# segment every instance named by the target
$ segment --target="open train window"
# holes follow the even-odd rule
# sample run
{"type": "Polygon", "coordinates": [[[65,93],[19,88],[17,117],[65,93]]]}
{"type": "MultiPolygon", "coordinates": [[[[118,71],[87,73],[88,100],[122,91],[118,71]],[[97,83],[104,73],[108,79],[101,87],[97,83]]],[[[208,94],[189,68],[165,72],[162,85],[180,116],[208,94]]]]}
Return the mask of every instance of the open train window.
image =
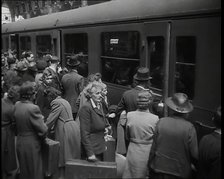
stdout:
{"type": "Polygon", "coordinates": [[[31,37],[29,36],[21,36],[20,39],[20,46],[21,52],[26,51],[30,51],[31,49],[31,37]]]}
{"type": "Polygon", "coordinates": [[[160,90],[164,89],[163,88],[164,70],[164,45],[165,41],[164,37],[160,36],[155,36],[153,37],[149,37],[147,38],[148,44],[148,59],[150,72],[150,76],[153,78],[149,81],[151,82],[151,87],[160,90]]]}
{"type": "Polygon", "coordinates": [[[125,86],[129,86],[131,85],[133,81],[133,77],[140,63],[139,54],[139,32],[135,31],[122,31],[118,32],[105,32],[101,34],[102,46],[102,57],[101,55],[102,63],[102,77],[103,81],[104,81],[121,85],[125,86]]]}
{"type": "Polygon", "coordinates": [[[44,55],[48,54],[52,54],[52,50],[51,37],[50,35],[40,35],[36,36],[36,45],[37,53],[37,57],[42,57],[44,55]]]}
{"type": "Polygon", "coordinates": [[[67,56],[70,56],[75,54],[79,54],[81,57],[81,63],[78,68],[78,71],[82,76],[87,77],[88,75],[88,37],[86,33],[77,33],[73,34],[64,34],[64,41],[65,45],[64,44],[65,55],[64,53],[65,60],[67,56]]]}
{"type": "Polygon", "coordinates": [[[196,53],[196,37],[192,36],[179,36],[177,37],[176,38],[176,62],[175,81],[175,88],[176,92],[182,92],[186,94],[187,94],[190,99],[193,99],[194,95],[195,77],[195,73],[196,53]]]}

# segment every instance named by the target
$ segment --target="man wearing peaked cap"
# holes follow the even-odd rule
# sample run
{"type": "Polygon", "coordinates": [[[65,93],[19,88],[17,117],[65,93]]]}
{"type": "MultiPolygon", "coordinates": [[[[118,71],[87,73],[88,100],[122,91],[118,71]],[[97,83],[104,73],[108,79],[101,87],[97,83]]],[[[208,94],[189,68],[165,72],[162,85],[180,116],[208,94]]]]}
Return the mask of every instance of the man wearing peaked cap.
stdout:
{"type": "Polygon", "coordinates": [[[83,89],[84,84],[84,80],[83,76],[79,75],[77,69],[80,64],[79,57],[80,59],[79,55],[74,55],[67,58],[67,62],[66,62],[68,70],[68,73],[63,76],[61,81],[63,89],[63,96],[70,104],[72,108],[73,117],[75,120],[78,109],[76,109],[76,101],[80,93],[83,89]]]}
{"type": "Polygon", "coordinates": [[[148,164],[151,172],[151,179],[159,177],[164,178],[168,177],[177,178],[192,178],[192,166],[196,164],[198,157],[198,147],[197,136],[196,131],[194,125],[187,120],[188,114],[193,110],[193,106],[190,102],[187,95],[183,93],[176,93],[169,97],[165,100],[165,104],[171,109],[170,116],[161,118],[157,125],[155,132],[154,142],[152,146],[148,164]]]}

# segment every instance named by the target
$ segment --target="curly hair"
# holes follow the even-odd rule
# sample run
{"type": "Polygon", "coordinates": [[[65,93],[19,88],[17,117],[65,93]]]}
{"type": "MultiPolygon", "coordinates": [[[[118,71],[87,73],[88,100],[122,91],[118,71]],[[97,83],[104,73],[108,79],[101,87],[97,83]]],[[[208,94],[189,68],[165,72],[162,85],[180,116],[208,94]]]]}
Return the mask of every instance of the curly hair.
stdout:
{"type": "Polygon", "coordinates": [[[49,87],[45,90],[45,94],[49,100],[49,102],[53,101],[55,99],[59,96],[61,96],[61,92],[55,88],[50,86],[51,87],[49,87]]]}
{"type": "Polygon", "coordinates": [[[101,92],[103,90],[103,86],[102,83],[101,83],[97,81],[92,81],[94,82],[90,82],[84,89],[83,92],[87,99],[90,99],[93,93],[92,94],[92,90],[93,88],[97,88],[101,89],[101,92]]]}
{"type": "Polygon", "coordinates": [[[149,91],[145,90],[142,90],[138,95],[137,99],[137,103],[138,109],[143,109],[141,110],[148,109],[150,104],[152,101],[152,95],[149,91]]]}

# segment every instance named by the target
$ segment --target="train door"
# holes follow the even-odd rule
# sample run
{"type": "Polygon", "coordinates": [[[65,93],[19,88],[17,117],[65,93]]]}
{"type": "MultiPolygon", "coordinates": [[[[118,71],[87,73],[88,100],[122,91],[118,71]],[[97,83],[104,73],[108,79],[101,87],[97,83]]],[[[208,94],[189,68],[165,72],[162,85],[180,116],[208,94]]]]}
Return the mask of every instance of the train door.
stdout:
{"type": "MultiPolygon", "coordinates": [[[[170,34],[171,24],[168,22],[161,22],[157,23],[145,23],[144,25],[145,33],[146,51],[146,64],[147,66],[150,70],[150,74],[152,78],[151,81],[151,88],[152,90],[158,98],[159,100],[164,101],[164,100],[168,95],[169,83],[168,85],[169,73],[169,62],[170,40],[170,34]]],[[[164,109],[164,115],[166,115],[167,111],[166,106],[164,109]]]]}
{"type": "Polygon", "coordinates": [[[211,119],[214,111],[221,103],[221,33],[221,19],[217,17],[208,17],[204,18],[172,21],[171,44],[172,47],[171,54],[172,63],[170,63],[169,94],[170,96],[175,92],[183,92],[187,94],[194,106],[194,110],[190,115],[190,119],[194,122],[199,122],[205,125],[212,127],[213,124],[211,119]]]}

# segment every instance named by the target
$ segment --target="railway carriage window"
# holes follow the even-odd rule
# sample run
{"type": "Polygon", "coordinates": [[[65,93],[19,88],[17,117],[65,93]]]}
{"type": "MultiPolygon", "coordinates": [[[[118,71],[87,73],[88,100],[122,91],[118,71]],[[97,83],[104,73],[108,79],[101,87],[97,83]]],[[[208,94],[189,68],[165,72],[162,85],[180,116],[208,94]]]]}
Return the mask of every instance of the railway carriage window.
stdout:
{"type": "Polygon", "coordinates": [[[10,35],[11,43],[11,50],[17,50],[17,49],[18,45],[17,47],[18,43],[18,35],[12,34],[10,35]]]}
{"type": "Polygon", "coordinates": [[[131,85],[133,81],[133,77],[140,63],[139,54],[139,32],[134,31],[122,32],[106,32],[102,33],[102,57],[101,55],[102,63],[102,77],[103,81],[104,81],[121,85],[125,86],[129,86],[131,85]]]}
{"type": "Polygon", "coordinates": [[[194,95],[195,72],[196,52],[196,38],[193,36],[180,36],[176,38],[176,64],[175,79],[176,91],[185,93],[190,97],[188,98],[193,99],[194,95]]]}
{"type": "Polygon", "coordinates": [[[8,50],[9,48],[9,37],[5,37],[7,38],[4,38],[5,45],[5,49],[8,50]]]}
{"type": "Polygon", "coordinates": [[[164,67],[164,41],[165,43],[164,37],[160,36],[154,36],[156,37],[151,37],[147,38],[148,44],[148,59],[149,63],[150,75],[152,78],[150,81],[151,83],[151,87],[156,88],[162,90],[163,88],[164,67]]]}
{"type": "Polygon", "coordinates": [[[44,55],[48,54],[52,54],[52,50],[51,37],[50,35],[40,35],[36,36],[36,43],[37,55],[39,58],[43,56],[44,55]]]}
{"type": "Polygon", "coordinates": [[[30,36],[21,36],[20,39],[20,48],[22,52],[25,51],[30,51],[31,49],[31,40],[30,36]]]}
{"type": "Polygon", "coordinates": [[[65,48],[65,52],[64,56],[66,60],[66,56],[69,56],[73,54],[79,54],[81,57],[81,62],[78,68],[78,73],[85,77],[89,76],[88,75],[88,38],[86,33],[78,33],[74,34],[65,34],[64,36],[65,48]]]}

